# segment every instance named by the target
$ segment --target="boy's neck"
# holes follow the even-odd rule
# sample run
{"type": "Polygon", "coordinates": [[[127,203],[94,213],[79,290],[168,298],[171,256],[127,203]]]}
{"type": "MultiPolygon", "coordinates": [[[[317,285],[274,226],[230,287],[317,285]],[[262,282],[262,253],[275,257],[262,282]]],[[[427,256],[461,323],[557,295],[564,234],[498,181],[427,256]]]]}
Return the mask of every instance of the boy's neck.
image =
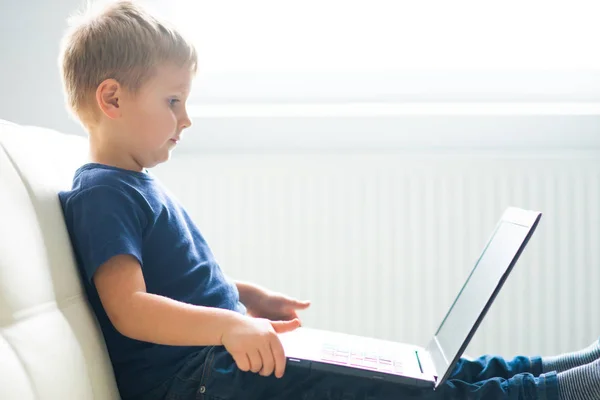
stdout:
{"type": "Polygon", "coordinates": [[[89,160],[92,162],[106,165],[128,170],[139,172],[144,172],[145,168],[136,161],[134,156],[123,150],[123,147],[113,141],[109,140],[110,136],[108,135],[104,135],[97,131],[93,132],[89,131],[89,160]]]}

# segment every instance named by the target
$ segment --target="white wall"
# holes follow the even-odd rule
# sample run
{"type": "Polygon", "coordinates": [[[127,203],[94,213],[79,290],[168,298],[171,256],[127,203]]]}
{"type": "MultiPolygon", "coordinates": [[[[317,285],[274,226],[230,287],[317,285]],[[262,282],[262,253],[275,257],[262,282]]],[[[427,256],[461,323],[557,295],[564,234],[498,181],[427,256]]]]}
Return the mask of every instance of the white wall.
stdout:
{"type": "Polygon", "coordinates": [[[0,118],[23,124],[41,125],[70,133],[82,133],[80,126],[70,119],[65,111],[57,62],[59,42],[65,28],[67,16],[81,5],[83,0],[65,0],[57,1],[37,0],[17,1],[3,0],[0,4],[0,85],[2,92],[0,99],[0,118]]]}
{"type": "Polygon", "coordinates": [[[186,136],[171,161],[155,170],[192,214],[224,269],[234,278],[251,279],[270,288],[313,300],[314,307],[303,314],[309,326],[426,344],[467,275],[501,212],[509,205],[539,210],[545,215],[533,239],[468,350],[473,355],[489,352],[504,354],[552,354],[581,347],[595,339],[600,331],[600,320],[595,314],[599,235],[600,139],[597,117],[510,116],[445,118],[430,116],[419,121],[415,117],[287,120],[235,119],[198,121],[212,133],[186,136]],[[325,131],[333,126],[345,126],[350,135],[325,131]],[[297,129],[293,144],[284,134],[297,129]],[[366,130],[373,126],[371,137],[366,130]]]}

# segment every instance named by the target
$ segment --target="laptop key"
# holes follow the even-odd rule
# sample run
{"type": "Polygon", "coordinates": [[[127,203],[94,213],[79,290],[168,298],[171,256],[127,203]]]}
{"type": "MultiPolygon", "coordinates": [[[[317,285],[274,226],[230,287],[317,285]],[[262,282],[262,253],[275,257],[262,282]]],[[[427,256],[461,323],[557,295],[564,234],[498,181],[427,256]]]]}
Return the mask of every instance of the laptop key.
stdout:
{"type": "Polygon", "coordinates": [[[402,362],[398,361],[395,361],[394,364],[394,369],[396,373],[402,373],[404,369],[403,366],[402,362]]]}
{"type": "Polygon", "coordinates": [[[338,364],[355,366],[372,370],[388,373],[402,373],[404,369],[402,362],[395,360],[388,355],[384,355],[372,350],[361,348],[352,348],[346,345],[338,346],[331,344],[325,344],[322,349],[321,360],[331,362],[338,364]]]}
{"type": "Polygon", "coordinates": [[[390,373],[394,372],[394,367],[390,364],[380,364],[379,366],[379,370],[383,372],[387,372],[390,373]]]}

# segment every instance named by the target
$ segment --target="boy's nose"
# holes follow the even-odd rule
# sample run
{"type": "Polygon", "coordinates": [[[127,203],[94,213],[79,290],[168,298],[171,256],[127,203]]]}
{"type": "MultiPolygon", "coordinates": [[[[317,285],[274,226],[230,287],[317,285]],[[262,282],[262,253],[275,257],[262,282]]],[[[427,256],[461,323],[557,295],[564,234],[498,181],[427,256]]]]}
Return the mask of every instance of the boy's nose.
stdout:
{"type": "Polygon", "coordinates": [[[180,125],[179,123],[181,129],[189,128],[192,124],[192,122],[186,112],[183,117],[180,121],[180,125]]]}

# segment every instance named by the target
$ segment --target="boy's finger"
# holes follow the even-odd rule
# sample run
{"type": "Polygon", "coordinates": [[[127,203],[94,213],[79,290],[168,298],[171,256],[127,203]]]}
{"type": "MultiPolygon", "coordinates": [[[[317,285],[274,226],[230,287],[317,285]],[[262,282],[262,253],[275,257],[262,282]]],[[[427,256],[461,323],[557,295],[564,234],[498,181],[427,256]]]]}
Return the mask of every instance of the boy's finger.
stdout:
{"type": "Polygon", "coordinates": [[[276,333],[283,333],[295,330],[296,329],[300,326],[300,322],[296,317],[295,319],[288,321],[271,321],[271,325],[272,325],[276,333]]]}
{"type": "Polygon", "coordinates": [[[276,364],[276,359],[275,359],[269,342],[266,347],[261,349],[260,353],[263,361],[262,367],[259,373],[262,376],[268,376],[272,374],[275,368],[276,364]]]}
{"type": "Polygon", "coordinates": [[[240,370],[245,371],[245,372],[250,371],[250,367],[251,368],[249,359],[246,353],[235,353],[237,354],[232,354],[232,356],[237,366],[240,370]]]}
{"type": "Polygon", "coordinates": [[[261,354],[258,349],[255,349],[248,352],[248,356],[250,365],[250,369],[253,373],[257,373],[262,369],[263,365],[263,359],[261,354]]]}
{"type": "Polygon", "coordinates": [[[309,307],[311,303],[310,301],[306,300],[302,301],[298,300],[294,300],[294,304],[295,308],[300,309],[305,309],[309,307]]]}
{"type": "Polygon", "coordinates": [[[280,340],[273,340],[271,343],[271,348],[275,362],[275,377],[280,378],[284,375],[286,364],[286,359],[283,347],[280,340]]]}

